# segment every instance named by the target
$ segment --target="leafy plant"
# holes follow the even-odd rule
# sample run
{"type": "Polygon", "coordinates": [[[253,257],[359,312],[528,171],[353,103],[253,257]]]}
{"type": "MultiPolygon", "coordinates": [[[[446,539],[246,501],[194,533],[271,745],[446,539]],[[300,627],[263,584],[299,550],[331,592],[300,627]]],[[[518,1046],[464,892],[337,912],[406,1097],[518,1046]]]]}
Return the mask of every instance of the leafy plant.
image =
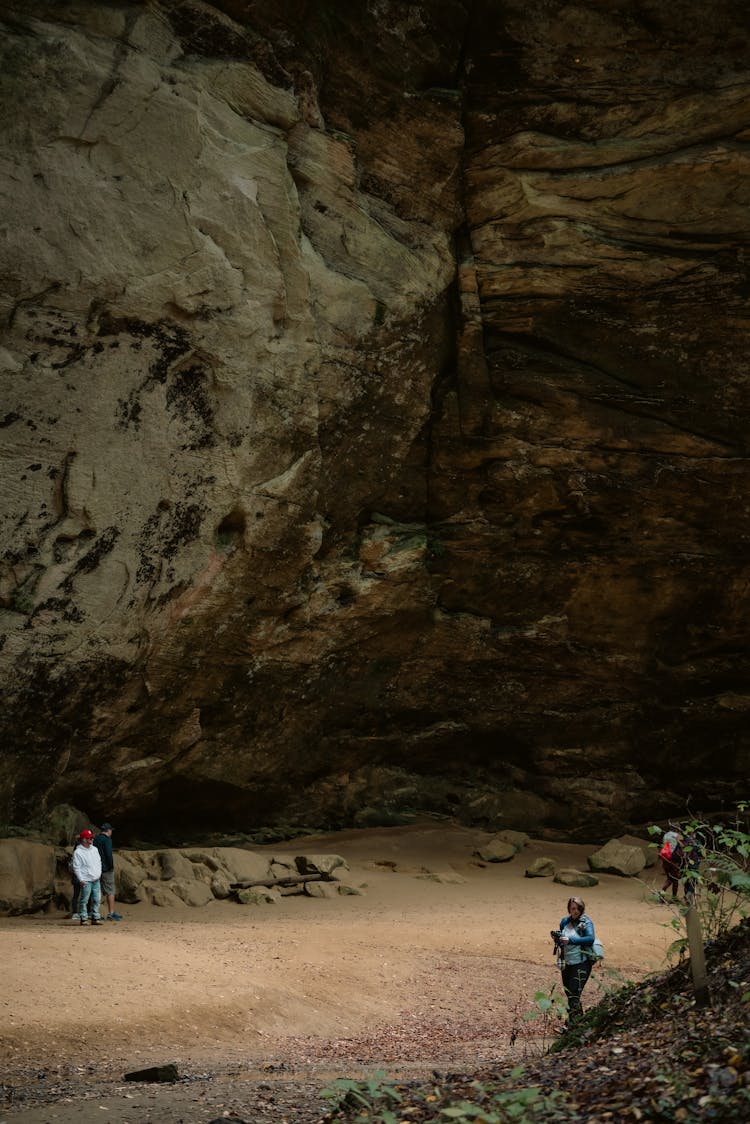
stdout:
{"type": "MultiPolygon", "coordinates": [[[[465,1096],[441,1107],[435,1105],[431,1119],[447,1124],[547,1124],[574,1119],[561,1092],[544,1093],[538,1085],[523,1086],[524,1067],[516,1066],[507,1074],[510,1088],[474,1080],[463,1090],[473,1098],[465,1096]]],[[[337,1120],[336,1113],[342,1112],[341,1119],[357,1124],[399,1124],[414,1111],[414,1106],[404,1105],[401,1092],[379,1072],[363,1080],[337,1079],[330,1088],[323,1090],[322,1095],[332,1102],[332,1115],[326,1119],[337,1120]]],[[[424,1106],[439,1099],[439,1090],[425,1096],[424,1106]]]]}
{"type": "MultiPolygon", "coordinates": [[[[564,995],[558,991],[558,984],[553,982],[546,991],[542,990],[538,991],[534,994],[533,1007],[522,1016],[521,1023],[527,1023],[541,1019],[541,1030],[539,1046],[540,1052],[545,1052],[549,1045],[549,1041],[555,1037],[560,1028],[560,1024],[567,1018],[568,1010],[567,1000],[564,995]]],[[[511,1045],[514,1046],[522,1030],[515,1025],[511,1035],[511,1045]]]]}
{"type": "Polygon", "coordinates": [[[384,1072],[378,1071],[363,1080],[344,1078],[336,1079],[329,1088],[322,1090],[321,1095],[330,1101],[332,1110],[362,1109],[355,1120],[378,1122],[382,1124],[397,1124],[397,1116],[387,1107],[388,1103],[400,1103],[402,1099],[394,1084],[387,1079],[384,1072]]]}
{"type": "MultiPolygon", "coordinates": [[[[569,1118],[562,1093],[557,1091],[546,1094],[537,1086],[523,1086],[506,1090],[492,1088],[475,1081],[473,1085],[479,1095],[476,1101],[463,1100],[441,1110],[441,1117],[456,1124],[533,1124],[540,1121],[565,1120],[569,1118]]],[[[523,1067],[516,1067],[509,1075],[510,1080],[519,1080],[523,1074],[523,1067]]]]}
{"type": "MultiPolygon", "coordinates": [[[[714,941],[723,935],[750,911],[750,832],[748,828],[749,801],[739,802],[733,823],[712,822],[705,818],[693,818],[674,825],[680,835],[683,854],[682,876],[684,880],[686,904],[696,907],[705,941],[714,941]]],[[[678,933],[683,934],[683,920],[686,910],[680,907],[671,924],[678,933]]],[[[686,939],[682,934],[670,947],[669,953],[684,954],[686,939]]],[[[663,829],[653,824],[648,831],[653,836],[660,837],[663,829]]]]}

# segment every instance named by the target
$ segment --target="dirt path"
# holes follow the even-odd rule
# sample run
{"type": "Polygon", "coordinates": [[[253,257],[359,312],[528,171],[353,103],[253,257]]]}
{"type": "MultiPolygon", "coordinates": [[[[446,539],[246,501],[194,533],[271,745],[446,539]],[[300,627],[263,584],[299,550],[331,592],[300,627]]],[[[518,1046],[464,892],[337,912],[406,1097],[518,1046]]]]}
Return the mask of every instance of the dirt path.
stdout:
{"type": "MultiPolygon", "coordinates": [[[[317,1119],[323,1109],[316,1092],[333,1077],[380,1068],[398,1074],[467,1068],[508,1055],[513,1028],[525,1028],[514,1049],[529,1049],[529,1025],[522,1022],[537,989],[546,990],[556,979],[548,934],[563,913],[569,891],[547,879],[525,879],[523,870],[541,853],[584,870],[589,847],[534,842],[510,863],[479,866],[472,855],[483,835],[456,827],[431,826],[341,833],[272,848],[276,853],[333,852],[344,855],[351,869],[347,877],[363,894],[326,900],[292,896],[265,908],[216,902],[202,909],[161,910],[140,905],[122,907],[123,922],[82,928],[56,915],[0,921],[0,954],[4,968],[0,1052],[6,1104],[0,1099],[0,1120],[42,1124],[47,1121],[207,1122],[219,1118],[299,1122],[317,1119]],[[176,1061],[184,1081],[167,1087],[123,1083],[125,1071],[176,1061]],[[426,870],[462,879],[453,883],[418,877],[426,870]]],[[[607,969],[629,979],[661,964],[673,934],[665,926],[670,911],[649,901],[647,887],[637,880],[602,875],[600,884],[583,895],[607,950],[607,969]]],[[[590,1005],[609,980],[600,966],[584,994],[590,1005]]],[[[649,870],[644,882],[659,881],[649,870]]]]}

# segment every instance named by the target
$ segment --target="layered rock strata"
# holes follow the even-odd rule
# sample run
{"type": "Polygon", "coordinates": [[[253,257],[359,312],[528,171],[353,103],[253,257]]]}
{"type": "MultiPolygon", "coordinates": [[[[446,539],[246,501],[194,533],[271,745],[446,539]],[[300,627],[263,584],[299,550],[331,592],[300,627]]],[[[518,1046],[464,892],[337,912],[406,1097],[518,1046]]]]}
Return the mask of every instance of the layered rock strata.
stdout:
{"type": "Polygon", "coordinates": [[[148,825],[241,828],[281,821],[330,827],[435,812],[482,824],[603,838],[691,795],[712,804],[731,801],[747,778],[747,657],[748,138],[750,95],[744,6],[641,3],[373,3],[57,3],[1,4],[4,102],[0,366],[3,490],[0,671],[4,686],[0,819],[18,823],[65,799],[143,835],[148,825]]]}

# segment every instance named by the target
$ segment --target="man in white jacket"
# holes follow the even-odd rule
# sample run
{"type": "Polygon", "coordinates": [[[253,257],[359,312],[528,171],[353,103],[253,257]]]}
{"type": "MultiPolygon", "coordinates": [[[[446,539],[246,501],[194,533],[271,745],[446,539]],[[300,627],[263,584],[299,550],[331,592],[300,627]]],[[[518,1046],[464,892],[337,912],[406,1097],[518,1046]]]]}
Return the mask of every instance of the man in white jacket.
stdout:
{"type": "Polygon", "coordinates": [[[87,920],[89,899],[91,903],[92,915],[92,925],[96,926],[101,923],[99,908],[101,899],[100,882],[102,867],[99,851],[93,845],[93,833],[86,828],[80,835],[80,842],[74,851],[72,863],[73,872],[80,882],[80,896],[79,901],[80,925],[85,925],[87,920]]]}

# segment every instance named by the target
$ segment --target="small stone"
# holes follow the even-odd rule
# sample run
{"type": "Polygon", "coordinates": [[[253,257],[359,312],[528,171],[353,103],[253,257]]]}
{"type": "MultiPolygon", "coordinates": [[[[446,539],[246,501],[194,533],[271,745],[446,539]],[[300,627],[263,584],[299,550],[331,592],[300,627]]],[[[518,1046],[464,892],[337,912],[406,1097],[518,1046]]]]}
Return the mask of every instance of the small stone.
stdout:
{"type": "Polygon", "coordinates": [[[525,877],[531,878],[538,877],[552,877],[556,871],[556,864],[551,858],[545,857],[539,857],[533,861],[531,865],[525,870],[525,877]]]}
{"type": "Polygon", "coordinates": [[[164,1065],[151,1067],[136,1071],[132,1071],[124,1075],[124,1080],[128,1081],[145,1082],[173,1082],[178,1080],[178,1069],[176,1063],[169,1063],[164,1065]]]}
{"type": "Polygon", "coordinates": [[[557,871],[554,877],[553,882],[568,886],[583,887],[589,887],[598,885],[599,881],[593,874],[573,869],[565,869],[557,871]]]}

